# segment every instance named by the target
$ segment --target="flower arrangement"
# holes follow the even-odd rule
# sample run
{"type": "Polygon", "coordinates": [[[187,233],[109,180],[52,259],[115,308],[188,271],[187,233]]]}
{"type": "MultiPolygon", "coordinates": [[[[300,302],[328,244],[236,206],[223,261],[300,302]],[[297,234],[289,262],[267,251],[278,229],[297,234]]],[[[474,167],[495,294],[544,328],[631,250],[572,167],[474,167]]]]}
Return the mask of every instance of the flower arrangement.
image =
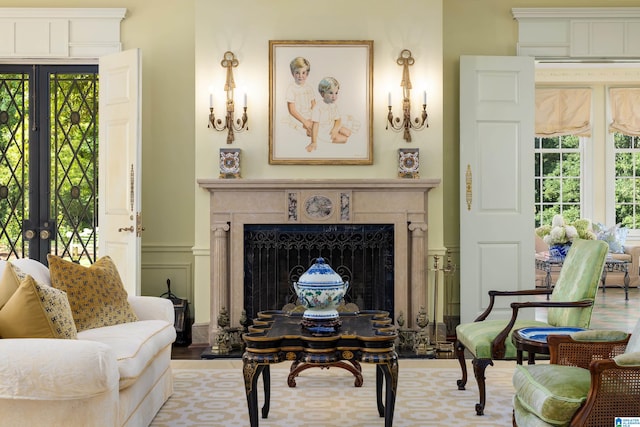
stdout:
{"type": "Polygon", "coordinates": [[[552,225],[543,225],[535,229],[537,235],[541,237],[547,245],[563,245],[571,242],[575,239],[596,240],[596,235],[592,229],[591,221],[587,219],[578,219],[571,224],[566,223],[562,215],[555,215],[552,220],[552,225]]]}

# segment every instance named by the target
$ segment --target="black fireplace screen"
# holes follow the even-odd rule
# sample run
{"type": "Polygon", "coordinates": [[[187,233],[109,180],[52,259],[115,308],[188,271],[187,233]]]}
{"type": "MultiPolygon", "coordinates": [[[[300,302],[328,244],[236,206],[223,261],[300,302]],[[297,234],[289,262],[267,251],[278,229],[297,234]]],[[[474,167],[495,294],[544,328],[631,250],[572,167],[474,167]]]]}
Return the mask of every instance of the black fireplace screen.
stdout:
{"type": "Polygon", "coordinates": [[[346,302],[354,303],[361,309],[381,309],[393,313],[394,298],[394,228],[392,224],[338,225],[260,225],[244,225],[244,307],[249,319],[254,318],[259,311],[281,309],[285,304],[297,302],[293,284],[311,265],[316,258],[322,257],[350,286],[345,297],[346,302]]]}

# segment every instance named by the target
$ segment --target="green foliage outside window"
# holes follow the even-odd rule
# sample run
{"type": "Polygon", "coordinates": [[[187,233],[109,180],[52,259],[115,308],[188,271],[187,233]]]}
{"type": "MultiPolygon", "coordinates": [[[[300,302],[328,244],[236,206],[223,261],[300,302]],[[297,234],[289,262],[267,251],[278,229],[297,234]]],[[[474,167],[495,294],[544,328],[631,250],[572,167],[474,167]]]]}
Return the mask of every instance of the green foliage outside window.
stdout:
{"type": "Polygon", "coordinates": [[[566,136],[535,139],[535,227],[546,224],[551,224],[553,216],[559,214],[563,216],[567,221],[571,222],[581,217],[580,212],[581,186],[581,163],[580,140],[578,136],[566,136]]]}

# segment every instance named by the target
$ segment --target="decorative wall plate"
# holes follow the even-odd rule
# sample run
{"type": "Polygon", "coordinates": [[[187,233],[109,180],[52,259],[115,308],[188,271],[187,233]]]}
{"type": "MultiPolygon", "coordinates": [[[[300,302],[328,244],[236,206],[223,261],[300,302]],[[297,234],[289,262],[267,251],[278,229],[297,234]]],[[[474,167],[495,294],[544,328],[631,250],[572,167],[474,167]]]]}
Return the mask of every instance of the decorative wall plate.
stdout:
{"type": "Polygon", "coordinates": [[[419,148],[399,148],[398,151],[398,176],[402,178],[419,178],[419,148]]]}
{"type": "Polygon", "coordinates": [[[220,158],[219,162],[220,174],[219,178],[240,178],[240,149],[220,149],[220,158]]]}
{"type": "Polygon", "coordinates": [[[315,195],[308,198],[305,202],[305,211],[308,216],[315,219],[325,219],[329,217],[333,212],[333,204],[331,200],[327,197],[318,195],[315,195]]]}

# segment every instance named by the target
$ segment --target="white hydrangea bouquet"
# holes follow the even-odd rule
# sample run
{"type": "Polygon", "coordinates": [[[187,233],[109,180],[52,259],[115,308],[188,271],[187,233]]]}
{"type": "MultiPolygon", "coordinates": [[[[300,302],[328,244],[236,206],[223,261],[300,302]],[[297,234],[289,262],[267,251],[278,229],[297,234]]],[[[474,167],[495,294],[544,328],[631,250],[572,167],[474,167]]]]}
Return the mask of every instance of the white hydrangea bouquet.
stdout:
{"type": "Polygon", "coordinates": [[[553,217],[551,225],[542,225],[536,229],[536,234],[542,238],[546,244],[550,246],[559,245],[564,245],[573,242],[576,238],[590,240],[595,240],[597,235],[593,232],[591,220],[585,219],[579,219],[570,224],[566,222],[562,215],[557,214],[553,217]]]}

